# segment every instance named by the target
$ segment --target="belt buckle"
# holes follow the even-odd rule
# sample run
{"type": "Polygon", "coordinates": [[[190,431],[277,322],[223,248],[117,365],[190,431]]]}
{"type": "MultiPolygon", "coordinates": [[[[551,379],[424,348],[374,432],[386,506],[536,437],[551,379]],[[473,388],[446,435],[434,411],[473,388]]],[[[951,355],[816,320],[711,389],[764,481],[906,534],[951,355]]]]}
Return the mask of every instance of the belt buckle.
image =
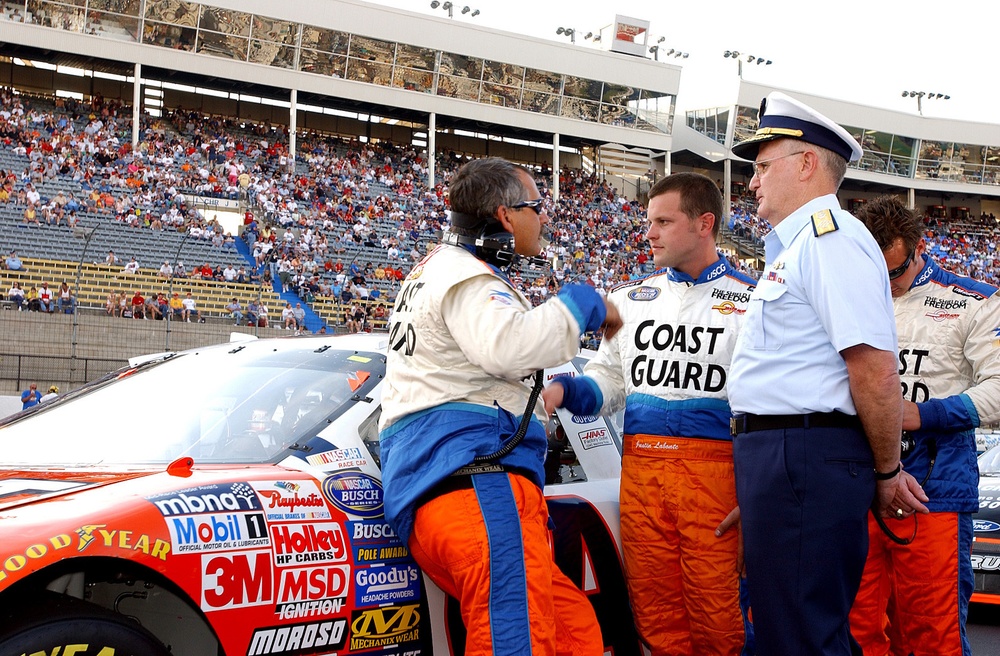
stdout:
{"type": "Polygon", "coordinates": [[[732,438],[738,435],[739,425],[738,420],[736,416],[730,416],[730,434],[732,438]]]}

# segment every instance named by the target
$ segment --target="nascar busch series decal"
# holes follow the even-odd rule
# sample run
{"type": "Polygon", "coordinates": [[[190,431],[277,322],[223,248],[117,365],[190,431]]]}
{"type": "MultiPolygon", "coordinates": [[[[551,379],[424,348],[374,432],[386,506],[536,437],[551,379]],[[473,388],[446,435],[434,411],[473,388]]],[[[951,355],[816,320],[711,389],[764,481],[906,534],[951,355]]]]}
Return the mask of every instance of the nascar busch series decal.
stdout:
{"type": "Polygon", "coordinates": [[[214,484],[199,486],[147,497],[145,498],[154,504],[164,517],[218,512],[222,513],[231,512],[261,510],[261,506],[252,488],[245,481],[226,484],[214,484]]]}
{"type": "Polygon", "coordinates": [[[396,602],[418,601],[420,594],[419,570],[415,565],[405,563],[400,564],[359,568],[354,573],[355,585],[355,605],[359,607],[378,605],[396,602]]]}
{"type": "Polygon", "coordinates": [[[346,619],[335,619],[329,621],[289,625],[256,629],[253,633],[246,656],[296,656],[300,654],[335,651],[343,648],[345,644],[347,623],[346,619]]]}
{"type": "Polygon", "coordinates": [[[420,611],[417,604],[396,607],[392,606],[366,610],[354,611],[351,616],[351,635],[349,648],[353,651],[360,651],[385,647],[419,640],[420,611]]]}
{"type": "Polygon", "coordinates": [[[350,522],[346,523],[355,563],[381,563],[387,561],[406,559],[409,563],[409,550],[403,544],[389,524],[382,522],[350,522]]]}
{"type": "Polygon", "coordinates": [[[360,467],[366,463],[366,459],[360,447],[353,448],[337,449],[307,456],[306,459],[308,463],[317,466],[331,466],[336,470],[360,467]]]}
{"type": "Polygon", "coordinates": [[[310,480],[293,481],[254,482],[250,483],[261,499],[268,521],[323,520],[331,519],[331,514],[316,483],[310,480]]]}
{"type": "Polygon", "coordinates": [[[357,472],[344,472],[334,474],[326,478],[322,484],[323,493],[328,500],[341,510],[349,514],[364,518],[372,518],[381,517],[384,511],[382,489],[380,482],[371,476],[357,472]]]}
{"type": "Polygon", "coordinates": [[[220,551],[251,547],[267,547],[269,543],[264,512],[254,513],[217,513],[166,518],[175,553],[220,551]]]}

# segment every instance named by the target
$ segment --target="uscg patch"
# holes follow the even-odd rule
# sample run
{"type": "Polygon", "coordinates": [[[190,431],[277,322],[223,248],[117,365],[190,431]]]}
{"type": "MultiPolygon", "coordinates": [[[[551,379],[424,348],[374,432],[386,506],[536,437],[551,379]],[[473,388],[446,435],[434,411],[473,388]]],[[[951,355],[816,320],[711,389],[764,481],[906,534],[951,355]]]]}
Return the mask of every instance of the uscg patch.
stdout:
{"type": "Polygon", "coordinates": [[[660,293],[660,289],[654,287],[642,286],[629,292],[628,295],[629,299],[636,301],[650,301],[656,298],[660,293]]]}
{"type": "Polygon", "coordinates": [[[813,231],[816,237],[829,233],[837,231],[839,228],[830,210],[821,210],[811,216],[813,231]]]}

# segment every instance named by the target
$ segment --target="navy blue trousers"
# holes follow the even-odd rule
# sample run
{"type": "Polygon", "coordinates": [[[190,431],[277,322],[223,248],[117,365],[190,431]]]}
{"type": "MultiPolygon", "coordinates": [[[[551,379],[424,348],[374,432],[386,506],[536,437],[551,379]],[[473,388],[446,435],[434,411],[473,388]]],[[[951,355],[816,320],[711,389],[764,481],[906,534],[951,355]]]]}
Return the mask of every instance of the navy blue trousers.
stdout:
{"type": "Polygon", "coordinates": [[[868,546],[867,514],[875,492],[872,452],[862,431],[845,428],[801,428],[742,433],[733,440],[737,494],[741,512],[750,604],[755,631],[758,656],[825,655],[862,654],[849,631],[848,616],[861,582],[868,546]]]}

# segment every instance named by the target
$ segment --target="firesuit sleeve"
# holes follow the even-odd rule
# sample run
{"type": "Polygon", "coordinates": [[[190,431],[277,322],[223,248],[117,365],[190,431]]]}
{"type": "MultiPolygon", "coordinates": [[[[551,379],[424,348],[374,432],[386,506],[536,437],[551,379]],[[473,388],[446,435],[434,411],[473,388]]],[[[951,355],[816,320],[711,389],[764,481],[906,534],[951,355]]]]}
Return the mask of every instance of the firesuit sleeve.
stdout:
{"type": "Polygon", "coordinates": [[[484,274],[461,282],[448,290],[441,307],[442,316],[453,337],[469,361],[492,375],[514,381],[522,379],[539,369],[566,363],[578,353],[581,333],[599,328],[605,317],[604,301],[592,287],[576,284],[538,307],[526,309],[519,295],[500,277],[484,274]]]}
{"type": "Polygon", "coordinates": [[[985,423],[990,423],[1000,420],[1000,293],[995,293],[986,300],[973,317],[964,347],[965,357],[972,366],[972,378],[975,384],[963,393],[940,399],[931,399],[918,405],[921,421],[921,429],[940,431],[951,431],[971,429],[985,423]]]}
{"type": "Polygon", "coordinates": [[[584,368],[585,376],[555,379],[552,384],[563,384],[564,396],[562,407],[577,415],[611,414],[622,408],[625,401],[625,386],[620,353],[620,340],[628,331],[626,326],[613,337],[603,339],[597,352],[584,368]]]}

